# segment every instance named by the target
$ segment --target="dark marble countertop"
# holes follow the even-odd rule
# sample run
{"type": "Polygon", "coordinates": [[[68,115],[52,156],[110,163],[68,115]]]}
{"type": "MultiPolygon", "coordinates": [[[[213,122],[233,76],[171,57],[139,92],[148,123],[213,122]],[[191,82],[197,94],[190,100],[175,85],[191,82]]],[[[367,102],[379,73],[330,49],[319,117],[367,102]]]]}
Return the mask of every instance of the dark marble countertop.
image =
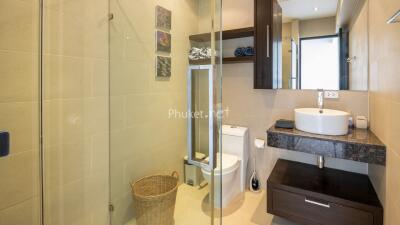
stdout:
{"type": "Polygon", "coordinates": [[[350,129],[348,135],[336,136],[314,134],[294,129],[290,129],[276,128],[273,126],[267,130],[268,146],[303,152],[313,154],[321,155],[329,157],[339,158],[351,160],[368,163],[384,165],[386,164],[386,147],[371,130],[350,129]]]}

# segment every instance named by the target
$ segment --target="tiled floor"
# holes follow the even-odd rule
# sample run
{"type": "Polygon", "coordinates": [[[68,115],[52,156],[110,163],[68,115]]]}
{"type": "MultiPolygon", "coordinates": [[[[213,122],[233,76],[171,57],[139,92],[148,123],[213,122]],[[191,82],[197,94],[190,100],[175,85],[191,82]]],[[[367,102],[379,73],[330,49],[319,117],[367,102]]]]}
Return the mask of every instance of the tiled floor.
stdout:
{"type": "MultiPolygon", "coordinates": [[[[297,225],[281,218],[275,217],[266,213],[266,198],[265,191],[264,191],[260,193],[245,192],[245,199],[232,202],[227,208],[223,210],[223,214],[222,219],[223,225],[297,225]]],[[[179,188],[177,198],[175,213],[175,225],[206,225],[210,224],[210,212],[208,209],[208,186],[200,190],[185,184],[182,184],[179,188]]],[[[137,225],[134,220],[125,225],[137,225]]],[[[219,224],[220,218],[217,218],[215,224],[219,224]]]]}

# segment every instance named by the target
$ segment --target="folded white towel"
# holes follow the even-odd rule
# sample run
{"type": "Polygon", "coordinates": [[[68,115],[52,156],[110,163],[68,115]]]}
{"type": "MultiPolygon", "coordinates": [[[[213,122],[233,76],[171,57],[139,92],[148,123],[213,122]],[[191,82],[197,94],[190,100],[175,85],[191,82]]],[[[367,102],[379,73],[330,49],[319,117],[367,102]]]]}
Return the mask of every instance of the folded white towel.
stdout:
{"type": "Polygon", "coordinates": [[[208,59],[211,58],[211,49],[206,47],[202,48],[192,47],[189,52],[189,59],[192,60],[208,59]]]}

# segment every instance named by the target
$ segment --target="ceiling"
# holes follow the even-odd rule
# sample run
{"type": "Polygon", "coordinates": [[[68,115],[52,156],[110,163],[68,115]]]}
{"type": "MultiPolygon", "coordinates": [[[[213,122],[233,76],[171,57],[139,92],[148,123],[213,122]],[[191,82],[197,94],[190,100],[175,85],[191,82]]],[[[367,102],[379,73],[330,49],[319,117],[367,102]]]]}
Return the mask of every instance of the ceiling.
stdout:
{"type": "Polygon", "coordinates": [[[288,22],[292,20],[303,20],[321,18],[335,16],[337,10],[338,4],[338,0],[277,0],[282,8],[283,18],[283,22],[288,22]],[[315,8],[319,9],[316,12],[315,8]]]}

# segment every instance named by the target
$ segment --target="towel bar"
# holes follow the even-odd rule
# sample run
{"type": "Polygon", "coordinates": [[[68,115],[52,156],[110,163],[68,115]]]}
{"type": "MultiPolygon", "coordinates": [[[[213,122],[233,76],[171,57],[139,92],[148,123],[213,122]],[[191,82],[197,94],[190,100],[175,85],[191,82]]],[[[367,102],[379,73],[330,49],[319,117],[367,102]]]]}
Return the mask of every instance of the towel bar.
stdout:
{"type": "Polygon", "coordinates": [[[387,24],[398,23],[400,22],[400,10],[398,10],[394,15],[387,20],[387,24]]]}

